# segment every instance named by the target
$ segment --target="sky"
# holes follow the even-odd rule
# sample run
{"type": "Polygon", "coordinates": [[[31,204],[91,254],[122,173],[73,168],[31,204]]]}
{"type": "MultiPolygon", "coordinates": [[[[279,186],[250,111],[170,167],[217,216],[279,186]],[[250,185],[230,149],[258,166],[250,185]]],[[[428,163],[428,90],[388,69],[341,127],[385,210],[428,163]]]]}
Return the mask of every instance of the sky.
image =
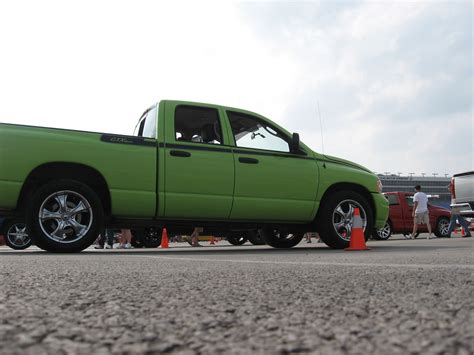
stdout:
{"type": "Polygon", "coordinates": [[[302,141],[316,151],[354,161],[378,173],[450,174],[474,170],[473,67],[473,3],[469,1],[368,2],[358,1],[290,2],[170,1],[0,1],[0,122],[127,134],[131,135],[141,112],[162,98],[220,104],[254,111],[276,122],[290,131],[299,133],[302,141]]]}

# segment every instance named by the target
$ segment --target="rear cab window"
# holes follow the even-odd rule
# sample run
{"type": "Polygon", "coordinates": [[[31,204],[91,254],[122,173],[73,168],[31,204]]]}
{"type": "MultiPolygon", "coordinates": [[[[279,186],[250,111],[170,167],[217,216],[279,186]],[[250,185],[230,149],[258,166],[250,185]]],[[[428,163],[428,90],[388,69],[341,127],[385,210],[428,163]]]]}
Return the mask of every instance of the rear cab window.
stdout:
{"type": "Polygon", "coordinates": [[[399,205],[399,200],[398,195],[394,194],[388,194],[386,195],[385,195],[389,203],[389,206],[395,205],[399,205]]]}
{"type": "Polygon", "coordinates": [[[219,118],[218,110],[214,108],[186,105],[180,105],[176,107],[174,120],[175,138],[176,142],[185,142],[203,144],[223,145],[223,140],[222,129],[219,118]]]}

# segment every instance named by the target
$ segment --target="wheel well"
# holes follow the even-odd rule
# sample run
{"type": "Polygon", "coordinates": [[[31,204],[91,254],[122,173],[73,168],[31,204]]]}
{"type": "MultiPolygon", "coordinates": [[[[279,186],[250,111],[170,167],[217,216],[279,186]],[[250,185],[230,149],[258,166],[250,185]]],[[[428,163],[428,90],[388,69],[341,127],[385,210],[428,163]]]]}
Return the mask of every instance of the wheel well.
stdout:
{"type": "Polygon", "coordinates": [[[331,194],[333,194],[339,191],[354,191],[358,193],[364,197],[372,209],[374,221],[375,221],[375,205],[372,197],[369,191],[364,187],[360,185],[352,183],[336,183],[338,184],[331,185],[326,191],[321,199],[317,214],[315,220],[314,220],[317,226],[318,222],[320,216],[322,212],[322,208],[331,194]]]}
{"type": "Polygon", "coordinates": [[[61,179],[69,179],[81,182],[87,185],[99,195],[106,215],[110,215],[111,211],[111,200],[108,186],[103,176],[95,169],[82,164],[57,162],[44,164],[37,167],[29,174],[23,185],[18,201],[18,208],[22,211],[24,211],[33,192],[41,186],[50,181],[61,179]]]}

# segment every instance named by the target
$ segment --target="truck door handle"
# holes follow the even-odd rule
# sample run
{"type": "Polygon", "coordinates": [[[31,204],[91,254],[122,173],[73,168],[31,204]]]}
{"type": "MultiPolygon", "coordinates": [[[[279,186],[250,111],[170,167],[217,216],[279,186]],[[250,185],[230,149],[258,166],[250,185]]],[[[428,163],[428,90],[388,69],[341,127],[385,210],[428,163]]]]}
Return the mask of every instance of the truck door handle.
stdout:
{"type": "Polygon", "coordinates": [[[175,150],[171,150],[170,153],[171,156],[182,157],[190,157],[191,155],[191,153],[185,151],[175,150]]]}
{"type": "Polygon", "coordinates": [[[239,157],[239,162],[249,164],[257,164],[259,163],[258,159],[242,157],[239,157]]]}

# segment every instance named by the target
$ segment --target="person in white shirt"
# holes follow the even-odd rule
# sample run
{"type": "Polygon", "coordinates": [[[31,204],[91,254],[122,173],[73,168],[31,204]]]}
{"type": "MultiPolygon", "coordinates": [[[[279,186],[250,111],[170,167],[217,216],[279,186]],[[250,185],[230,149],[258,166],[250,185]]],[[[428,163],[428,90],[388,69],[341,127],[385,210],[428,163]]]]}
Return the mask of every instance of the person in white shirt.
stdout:
{"type": "Polygon", "coordinates": [[[429,234],[427,238],[428,239],[432,238],[431,224],[430,226],[428,207],[428,198],[426,194],[421,191],[421,186],[416,184],[415,189],[416,192],[413,198],[414,203],[412,215],[414,219],[414,224],[413,228],[412,239],[416,235],[418,224],[426,224],[429,234]]]}

